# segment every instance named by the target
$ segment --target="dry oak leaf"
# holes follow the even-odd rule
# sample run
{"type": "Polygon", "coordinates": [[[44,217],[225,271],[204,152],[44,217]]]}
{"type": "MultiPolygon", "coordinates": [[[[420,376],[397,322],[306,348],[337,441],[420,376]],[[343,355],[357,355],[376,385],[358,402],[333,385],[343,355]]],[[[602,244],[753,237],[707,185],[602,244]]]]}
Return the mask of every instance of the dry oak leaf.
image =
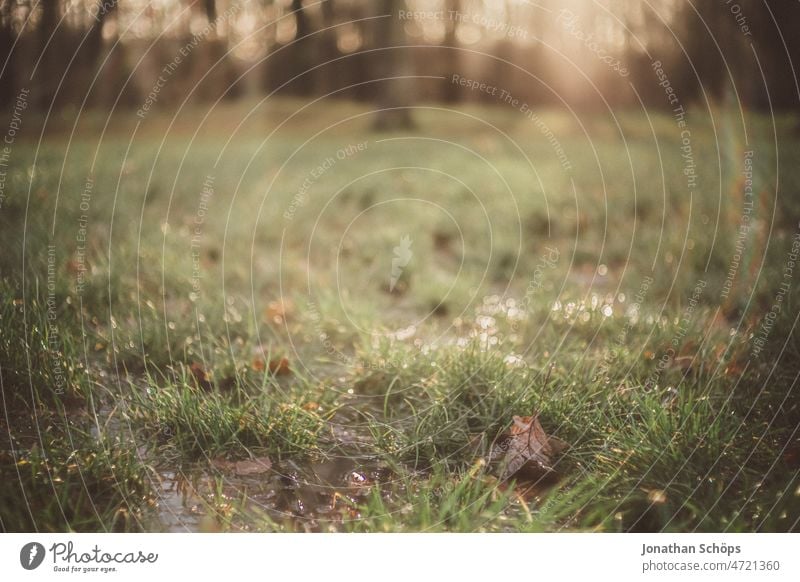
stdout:
{"type": "Polygon", "coordinates": [[[504,442],[506,451],[502,465],[501,481],[508,479],[523,469],[540,474],[552,472],[551,457],[565,449],[567,445],[563,440],[547,436],[538,419],[538,413],[527,417],[514,416],[509,438],[504,442]]]}

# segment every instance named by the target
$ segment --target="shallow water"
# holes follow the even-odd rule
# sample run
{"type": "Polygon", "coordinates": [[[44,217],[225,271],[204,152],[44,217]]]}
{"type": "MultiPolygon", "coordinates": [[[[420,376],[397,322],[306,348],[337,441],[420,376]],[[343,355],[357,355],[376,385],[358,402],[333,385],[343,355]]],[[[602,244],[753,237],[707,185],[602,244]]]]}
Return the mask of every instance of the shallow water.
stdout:
{"type": "Polygon", "coordinates": [[[259,528],[259,517],[280,524],[289,531],[322,531],[323,526],[339,529],[343,521],[357,517],[351,509],[363,501],[373,486],[387,484],[391,479],[391,471],[379,462],[340,457],[320,462],[299,463],[292,461],[277,463],[262,473],[244,476],[237,474],[234,463],[199,464],[177,471],[161,471],[158,475],[160,485],[156,501],[156,528],[170,532],[201,531],[216,531],[224,527],[246,530],[259,528]]]}

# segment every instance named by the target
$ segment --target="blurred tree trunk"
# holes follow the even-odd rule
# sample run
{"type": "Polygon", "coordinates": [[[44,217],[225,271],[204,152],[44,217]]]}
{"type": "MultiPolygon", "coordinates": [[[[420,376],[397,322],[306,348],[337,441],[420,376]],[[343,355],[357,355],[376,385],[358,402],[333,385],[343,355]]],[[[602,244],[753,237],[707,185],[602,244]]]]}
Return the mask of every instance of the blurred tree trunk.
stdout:
{"type": "Polygon", "coordinates": [[[291,42],[280,47],[280,53],[265,61],[265,69],[264,85],[267,91],[272,91],[280,87],[282,92],[286,94],[305,96],[311,93],[314,88],[315,72],[307,72],[315,63],[318,56],[317,35],[310,36],[313,32],[312,24],[305,10],[302,0],[292,0],[286,17],[295,19],[295,33],[291,42]]]}
{"type": "Polygon", "coordinates": [[[292,0],[291,9],[294,13],[296,21],[296,38],[302,38],[310,34],[312,31],[309,19],[305,12],[302,0],[292,0]]]}
{"type": "MultiPolygon", "coordinates": [[[[461,12],[461,0],[446,0],[445,7],[445,35],[443,44],[444,48],[444,56],[445,67],[444,76],[448,77],[459,71],[459,59],[460,54],[457,48],[457,39],[456,35],[458,23],[457,19],[452,14],[461,12]]],[[[459,100],[460,95],[459,86],[455,83],[445,81],[443,98],[446,103],[453,103],[459,100]]]]}
{"type": "Polygon", "coordinates": [[[0,0],[0,45],[0,69],[2,73],[0,77],[0,108],[4,108],[14,100],[16,89],[16,64],[19,48],[12,55],[12,49],[16,39],[16,35],[12,21],[13,15],[12,5],[15,0],[0,0]]]}
{"type": "MultiPolygon", "coordinates": [[[[108,16],[116,10],[117,4],[108,4],[108,8],[103,7],[96,13],[96,17],[90,20],[90,28],[88,32],[86,40],[83,45],[81,62],[83,63],[83,71],[87,78],[86,86],[87,90],[98,72],[98,68],[103,52],[104,43],[102,34],[104,25],[108,16]]],[[[99,94],[103,93],[100,89],[106,84],[101,80],[95,82],[96,91],[94,102],[96,104],[104,102],[103,97],[99,94]]]]}
{"type": "Polygon", "coordinates": [[[59,40],[56,31],[60,15],[60,0],[40,0],[41,10],[41,20],[39,24],[39,55],[40,60],[36,75],[38,79],[39,93],[38,103],[42,110],[47,110],[53,102],[59,79],[58,61],[57,57],[60,53],[59,40]]]}
{"type": "Polygon", "coordinates": [[[210,26],[211,34],[206,38],[197,51],[196,57],[193,61],[192,78],[197,79],[204,79],[195,86],[195,96],[202,101],[211,101],[216,100],[225,95],[229,97],[237,93],[239,88],[230,86],[236,77],[227,54],[227,38],[218,37],[217,23],[218,15],[217,11],[216,0],[203,0],[202,4],[206,19],[210,26]]]}
{"type": "Polygon", "coordinates": [[[91,61],[89,64],[93,66],[96,62],[102,49],[103,42],[102,37],[102,30],[107,16],[117,8],[115,3],[107,10],[101,10],[97,13],[96,18],[91,19],[90,28],[85,45],[87,47],[88,57],[91,61]]]}
{"type": "Polygon", "coordinates": [[[722,102],[727,99],[731,81],[726,63],[733,69],[738,65],[738,50],[741,46],[741,34],[732,28],[733,18],[727,7],[716,0],[695,0],[693,9],[692,4],[687,3],[684,8],[684,34],[687,56],[696,71],[696,77],[691,69],[686,72],[689,76],[689,86],[695,99],[703,101],[703,93],[712,100],[722,102]]]}
{"type": "Polygon", "coordinates": [[[313,73],[306,72],[314,65],[313,60],[316,54],[314,37],[306,38],[313,32],[311,24],[303,6],[302,0],[292,0],[291,9],[295,13],[296,27],[295,43],[292,48],[291,55],[294,62],[294,75],[301,75],[292,82],[295,94],[303,96],[310,94],[313,87],[313,73]]]}
{"type": "MultiPolygon", "coordinates": [[[[753,99],[757,107],[765,111],[771,107],[800,112],[800,97],[795,77],[800,59],[800,38],[795,30],[796,25],[800,20],[800,2],[776,2],[769,5],[772,16],[766,8],[748,5],[749,10],[748,14],[754,13],[758,15],[753,26],[753,40],[758,57],[758,61],[750,54],[749,59],[753,61],[751,87],[755,95],[753,99]],[[767,82],[765,87],[761,79],[760,65],[767,82]]],[[[796,126],[800,129],[800,118],[796,126]]]]}
{"type": "Polygon", "coordinates": [[[411,66],[407,50],[393,47],[402,47],[405,43],[404,21],[399,18],[399,11],[406,9],[404,0],[378,0],[379,15],[387,15],[375,20],[375,48],[384,49],[376,52],[372,61],[374,64],[373,79],[408,76],[407,78],[398,78],[379,81],[376,106],[377,110],[373,128],[379,131],[409,129],[414,126],[409,107],[415,82],[410,78],[411,66]]]}
{"type": "MultiPolygon", "coordinates": [[[[322,24],[324,31],[319,35],[318,42],[318,63],[326,62],[335,58],[339,55],[337,43],[336,30],[332,28],[336,20],[336,12],[334,0],[328,0],[322,4],[322,24]]],[[[321,94],[327,94],[334,90],[337,86],[338,72],[342,63],[337,62],[326,65],[324,68],[317,70],[316,93],[321,94]]]]}
{"type": "Polygon", "coordinates": [[[216,8],[216,0],[203,0],[203,5],[206,15],[208,22],[212,24],[215,23],[217,17],[216,8]]]}

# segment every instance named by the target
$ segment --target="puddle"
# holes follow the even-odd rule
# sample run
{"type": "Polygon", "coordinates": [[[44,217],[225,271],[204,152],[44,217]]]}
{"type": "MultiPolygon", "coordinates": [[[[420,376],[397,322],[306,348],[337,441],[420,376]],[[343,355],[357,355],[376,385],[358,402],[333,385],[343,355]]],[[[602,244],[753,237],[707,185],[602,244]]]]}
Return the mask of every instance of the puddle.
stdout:
{"type": "Polygon", "coordinates": [[[157,497],[157,526],[164,531],[173,532],[200,531],[217,531],[223,522],[229,521],[229,526],[235,530],[247,530],[258,527],[259,516],[281,525],[287,531],[327,531],[340,528],[344,520],[358,518],[355,507],[364,501],[374,487],[389,484],[393,473],[381,462],[343,457],[315,463],[280,462],[258,475],[237,475],[234,462],[224,469],[218,469],[207,464],[200,464],[178,471],[159,471],[160,487],[157,497]]]}
{"type": "Polygon", "coordinates": [[[166,472],[159,475],[161,488],[157,500],[157,528],[170,533],[199,531],[203,514],[197,509],[203,501],[186,486],[188,480],[180,473],[174,473],[166,472]]]}
{"type": "Polygon", "coordinates": [[[315,461],[287,459],[278,461],[260,457],[245,462],[217,459],[183,467],[159,472],[160,490],[157,499],[157,515],[160,526],[167,531],[216,531],[222,522],[230,518],[226,525],[235,530],[259,529],[258,521],[272,521],[287,531],[328,531],[342,529],[343,522],[359,518],[356,507],[364,502],[376,486],[387,494],[395,476],[387,463],[365,452],[371,449],[372,439],[362,412],[366,410],[375,411],[374,398],[347,394],[346,403],[329,421],[320,440],[323,449],[328,451],[324,459],[315,461]]]}

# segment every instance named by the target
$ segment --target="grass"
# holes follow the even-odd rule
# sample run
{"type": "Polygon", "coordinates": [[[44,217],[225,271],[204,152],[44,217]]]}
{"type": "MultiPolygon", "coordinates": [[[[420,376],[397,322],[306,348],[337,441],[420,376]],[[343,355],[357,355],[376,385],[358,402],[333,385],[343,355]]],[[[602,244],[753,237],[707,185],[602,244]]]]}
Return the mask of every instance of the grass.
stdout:
{"type": "Polygon", "coordinates": [[[786,274],[800,215],[800,174],[791,163],[800,148],[797,137],[783,132],[776,152],[768,118],[749,116],[750,145],[737,135],[734,111],[714,112],[729,137],[717,142],[710,120],[696,112],[690,118],[695,159],[704,161],[697,190],[688,193],[678,135],[667,115],[622,113],[614,120],[590,115],[579,123],[556,111],[541,113],[571,159],[572,172],[565,172],[545,139],[503,109],[419,110],[416,135],[371,134],[365,110],[351,103],[314,105],[278,100],[249,112],[243,105],[223,105],[199,126],[193,110],[171,120],[155,115],[137,129],[127,115],[115,117],[100,140],[101,119],[91,112],[78,119],[75,139],[54,127],[41,144],[17,141],[0,218],[3,236],[0,343],[4,438],[2,524],[5,531],[168,530],[169,474],[182,483],[179,519],[200,530],[329,531],[794,531],[800,517],[796,386],[800,348],[796,326],[799,284],[786,274]],[[570,444],[553,466],[558,477],[546,483],[502,482],[493,450],[517,415],[539,414],[546,432],[570,444]],[[754,150],[755,210],[742,240],[744,151],[754,150]],[[267,456],[274,466],[267,474],[241,474],[234,463],[267,456]],[[410,237],[410,255],[396,274],[392,266],[403,237],[410,237]]]}
{"type": "Polygon", "coordinates": [[[151,475],[134,450],[118,442],[93,443],[87,439],[68,439],[44,435],[46,452],[37,447],[14,455],[4,453],[0,462],[0,473],[5,484],[0,499],[3,510],[2,525],[5,531],[70,532],[117,531],[138,531],[146,527],[153,519],[155,500],[152,496],[150,484],[151,475]]]}
{"type": "Polygon", "coordinates": [[[276,455],[296,455],[311,454],[317,449],[317,436],[322,426],[322,418],[291,400],[250,394],[240,391],[229,394],[211,390],[206,392],[190,381],[186,369],[178,382],[152,382],[143,390],[133,388],[126,403],[126,420],[133,425],[141,425],[146,432],[161,435],[164,445],[175,449],[179,455],[187,457],[213,457],[225,453],[242,454],[254,447],[265,449],[276,455]]]}

